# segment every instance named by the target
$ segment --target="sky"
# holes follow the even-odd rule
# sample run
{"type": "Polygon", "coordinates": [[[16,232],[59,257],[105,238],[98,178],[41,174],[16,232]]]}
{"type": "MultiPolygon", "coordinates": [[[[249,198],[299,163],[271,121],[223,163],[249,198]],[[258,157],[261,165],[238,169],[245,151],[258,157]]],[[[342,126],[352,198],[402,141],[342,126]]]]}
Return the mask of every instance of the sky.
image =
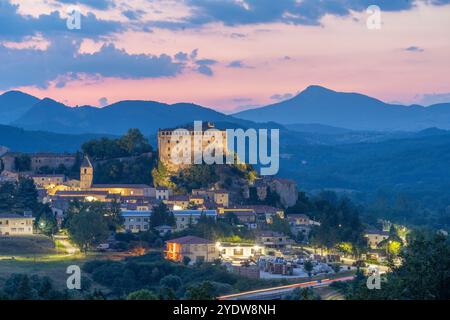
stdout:
{"type": "Polygon", "coordinates": [[[426,105],[450,101],[450,0],[214,0],[0,0],[0,93],[10,90],[20,90],[41,98],[49,97],[72,106],[81,105],[103,106],[122,100],[151,100],[169,103],[192,102],[227,113],[275,103],[293,97],[310,85],[321,85],[337,91],[358,92],[389,102],[426,105]],[[379,16],[367,8],[376,4],[381,10],[379,16]],[[76,12],[80,12],[79,29],[76,24],[76,12]],[[372,28],[372,22],[379,23],[379,28],[372,28]]]}

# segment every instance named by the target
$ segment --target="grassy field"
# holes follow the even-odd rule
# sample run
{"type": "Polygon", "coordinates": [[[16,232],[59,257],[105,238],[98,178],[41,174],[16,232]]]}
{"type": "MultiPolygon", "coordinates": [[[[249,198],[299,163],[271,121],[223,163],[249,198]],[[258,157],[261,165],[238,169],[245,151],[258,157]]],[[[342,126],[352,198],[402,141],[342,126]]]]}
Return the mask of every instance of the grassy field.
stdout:
{"type": "Polygon", "coordinates": [[[0,256],[22,256],[40,254],[53,254],[57,253],[55,246],[51,238],[45,236],[39,235],[33,235],[35,236],[12,237],[0,237],[0,256]]]}
{"type": "Polygon", "coordinates": [[[58,240],[54,242],[51,238],[39,235],[34,236],[22,237],[0,237],[0,286],[11,274],[20,273],[31,275],[46,276],[51,278],[55,285],[56,289],[64,290],[66,287],[66,280],[68,276],[66,272],[68,266],[75,265],[81,266],[87,261],[95,259],[108,259],[109,257],[103,254],[93,254],[85,255],[78,252],[72,254],[68,254],[67,249],[67,245],[58,240]]]}

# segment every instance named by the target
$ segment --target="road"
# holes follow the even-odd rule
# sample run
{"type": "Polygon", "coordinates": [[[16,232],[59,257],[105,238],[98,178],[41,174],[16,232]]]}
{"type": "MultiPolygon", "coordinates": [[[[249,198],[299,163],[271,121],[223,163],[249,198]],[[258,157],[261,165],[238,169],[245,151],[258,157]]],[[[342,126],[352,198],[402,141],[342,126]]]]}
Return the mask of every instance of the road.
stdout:
{"type": "Polygon", "coordinates": [[[68,237],[66,236],[54,236],[54,241],[58,241],[64,248],[65,253],[68,255],[73,255],[79,251],[79,249],[72,245],[68,239],[68,237]]]}
{"type": "Polygon", "coordinates": [[[221,296],[216,299],[220,300],[272,300],[281,299],[283,296],[297,288],[312,288],[325,287],[330,285],[331,283],[345,281],[350,281],[354,279],[354,276],[347,276],[334,279],[330,279],[316,280],[307,282],[299,283],[283,286],[262,289],[243,292],[236,294],[221,296]]]}

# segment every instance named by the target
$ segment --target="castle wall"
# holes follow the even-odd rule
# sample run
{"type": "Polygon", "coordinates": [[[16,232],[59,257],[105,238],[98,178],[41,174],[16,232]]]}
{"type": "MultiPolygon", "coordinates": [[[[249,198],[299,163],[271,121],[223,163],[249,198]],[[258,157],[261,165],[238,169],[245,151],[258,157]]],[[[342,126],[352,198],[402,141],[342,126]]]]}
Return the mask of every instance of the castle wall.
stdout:
{"type": "Polygon", "coordinates": [[[158,133],[158,144],[159,160],[166,166],[169,171],[178,171],[182,169],[190,167],[193,164],[196,157],[201,159],[201,155],[205,152],[211,153],[211,149],[220,150],[224,156],[227,154],[227,138],[226,131],[213,130],[198,132],[191,131],[183,132],[172,130],[160,130],[158,133]],[[189,163],[176,163],[173,159],[173,155],[178,156],[179,159],[184,159],[184,155],[190,159],[189,163]]]}

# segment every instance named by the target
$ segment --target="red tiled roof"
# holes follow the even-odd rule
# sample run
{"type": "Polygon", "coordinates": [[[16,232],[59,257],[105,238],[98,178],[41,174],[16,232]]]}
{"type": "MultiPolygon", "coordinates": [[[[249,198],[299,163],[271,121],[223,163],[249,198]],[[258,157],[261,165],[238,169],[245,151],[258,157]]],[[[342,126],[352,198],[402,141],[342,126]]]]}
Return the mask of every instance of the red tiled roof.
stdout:
{"type": "Polygon", "coordinates": [[[194,236],[183,236],[185,237],[175,238],[177,239],[168,240],[167,243],[190,244],[209,244],[213,243],[212,241],[202,238],[194,236]]]}

